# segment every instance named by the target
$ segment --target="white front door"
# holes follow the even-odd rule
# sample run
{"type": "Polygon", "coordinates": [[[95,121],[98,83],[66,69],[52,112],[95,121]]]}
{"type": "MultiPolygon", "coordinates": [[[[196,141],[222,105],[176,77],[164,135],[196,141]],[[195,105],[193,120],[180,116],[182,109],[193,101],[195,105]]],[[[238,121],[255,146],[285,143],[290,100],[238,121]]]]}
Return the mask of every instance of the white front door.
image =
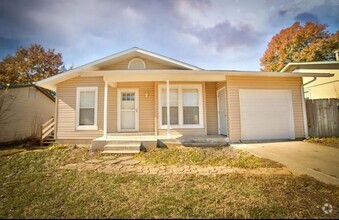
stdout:
{"type": "Polygon", "coordinates": [[[138,131],[139,129],[139,104],[138,100],[139,98],[139,94],[138,89],[118,89],[118,131],[138,131]]]}
{"type": "Polygon", "coordinates": [[[218,133],[221,135],[227,135],[226,122],[226,101],[225,88],[223,88],[217,91],[218,116],[218,133]]]}

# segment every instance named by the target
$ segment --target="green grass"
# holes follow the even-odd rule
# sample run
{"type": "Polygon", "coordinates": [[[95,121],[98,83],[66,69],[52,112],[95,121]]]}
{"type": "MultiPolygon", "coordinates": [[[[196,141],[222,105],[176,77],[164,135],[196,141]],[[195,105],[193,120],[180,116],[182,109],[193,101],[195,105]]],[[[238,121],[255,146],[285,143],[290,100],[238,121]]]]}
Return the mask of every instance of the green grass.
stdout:
{"type": "Polygon", "coordinates": [[[236,167],[243,168],[251,168],[274,167],[282,167],[282,165],[273,161],[267,159],[256,157],[246,152],[230,147],[205,148],[193,147],[187,147],[175,146],[168,149],[154,149],[144,153],[141,153],[135,156],[139,161],[140,159],[143,163],[150,164],[175,165],[193,165],[226,166],[236,167]]]}
{"type": "Polygon", "coordinates": [[[338,137],[326,138],[319,138],[311,137],[306,140],[306,141],[311,143],[315,143],[331,147],[339,148],[339,139],[338,137]]]}
{"type": "Polygon", "coordinates": [[[0,219],[5,218],[181,218],[323,218],[339,218],[338,208],[339,204],[339,187],[324,184],[306,176],[278,175],[243,175],[195,176],[178,175],[174,176],[139,175],[127,174],[109,174],[92,171],[63,170],[58,168],[66,164],[79,162],[100,156],[89,152],[87,148],[59,147],[55,146],[49,149],[28,151],[13,155],[0,157],[0,219]],[[332,214],[325,215],[320,208],[326,203],[333,204],[334,209],[332,214]]]}

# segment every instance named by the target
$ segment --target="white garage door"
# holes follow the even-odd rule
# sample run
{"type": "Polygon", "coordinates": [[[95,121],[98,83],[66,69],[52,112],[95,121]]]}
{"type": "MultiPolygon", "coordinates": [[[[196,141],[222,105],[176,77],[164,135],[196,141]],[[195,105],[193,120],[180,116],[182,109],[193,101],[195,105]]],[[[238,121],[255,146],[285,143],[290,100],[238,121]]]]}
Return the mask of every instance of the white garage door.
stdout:
{"type": "Polygon", "coordinates": [[[241,125],[241,136],[242,140],[253,140],[288,139],[295,139],[293,108],[292,101],[292,95],[290,90],[251,90],[241,89],[239,90],[241,125]]]}

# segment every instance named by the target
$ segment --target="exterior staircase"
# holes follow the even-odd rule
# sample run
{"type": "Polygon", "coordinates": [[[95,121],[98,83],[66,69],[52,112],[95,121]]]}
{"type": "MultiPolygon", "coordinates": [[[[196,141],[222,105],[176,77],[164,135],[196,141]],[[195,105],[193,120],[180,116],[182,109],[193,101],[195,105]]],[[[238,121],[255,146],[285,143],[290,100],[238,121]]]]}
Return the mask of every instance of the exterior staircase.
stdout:
{"type": "Polygon", "coordinates": [[[55,143],[54,135],[55,127],[55,121],[53,116],[52,118],[42,125],[41,126],[40,135],[41,133],[40,140],[40,144],[41,146],[45,145],[49,145],[50,144],[55,143]]]}
{"type": "Polygon", "coordinates": [[[141,142],[139,141],[135,141],[124,140],[120,141],[111,141],[104,146],[104,151],[102,152],[103,154],[108,153],[119,153],[128,154],[139,153],[140,151],[141,142]]]}

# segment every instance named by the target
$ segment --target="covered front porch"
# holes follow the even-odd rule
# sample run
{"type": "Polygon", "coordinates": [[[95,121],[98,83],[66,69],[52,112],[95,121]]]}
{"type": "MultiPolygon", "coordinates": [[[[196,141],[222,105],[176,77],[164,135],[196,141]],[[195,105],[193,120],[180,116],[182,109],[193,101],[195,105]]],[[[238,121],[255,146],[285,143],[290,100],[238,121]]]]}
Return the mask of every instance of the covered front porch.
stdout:
{"type": "Polygon", "coordinates": [[[120,73],[109,71],[94,71],[94,73],[88,72],[81,77],[90,77],[94,75],[102,74],[104,83],[103,102],[103,135],[100,139],[109,139],[113,137],[117,137],[123,138],[130,133],[136,133],[143,138],[158,139],[170,139],[185,136],[192,136],[215,135],[220,134],[227,135],[226,116],[226,79],[225,75],[217,74],[206,75],[196,74],[185,74],[185,79],[180,79],[183,74],[176,71],[159,71],[157,77],[153,74],[148,75],[144,73],[138,75],[128,72],[120,73]],[[220,100],[217,100],[219,96],[216,92],[221,92],[220,100]]]}
{"type": "Polygon", "coordinates": [[[210,76],[199,74],[186,74],[184,79],[180,79],[183,74],[176,71],[160,71],[156,78],[154,74],[131,75],[131,72],[117,73],[117,71],[91,71],[83,74],[80,78],[89,78],[94,76],[102,75],[104,86],[102,95],[103,99],[102,136],[92,141],[92,150],[102,150],[114,153],[118,151],[125,153],[129,151],[134,152],[138,151],[141,145],[145,147],[156,147],[159,143],[170,144],[186,144],[194,145],[198,144],[221,145],[228,143],[226,129],[226,81],[225,75],[217,74],[211,74],[210,76]],[[217,93],[219,90],[223,94],[220,96],[221,102],[217,101],[217,93]],[[217,107],[222,108],[222,113],[218,115],[217,107]]]}

